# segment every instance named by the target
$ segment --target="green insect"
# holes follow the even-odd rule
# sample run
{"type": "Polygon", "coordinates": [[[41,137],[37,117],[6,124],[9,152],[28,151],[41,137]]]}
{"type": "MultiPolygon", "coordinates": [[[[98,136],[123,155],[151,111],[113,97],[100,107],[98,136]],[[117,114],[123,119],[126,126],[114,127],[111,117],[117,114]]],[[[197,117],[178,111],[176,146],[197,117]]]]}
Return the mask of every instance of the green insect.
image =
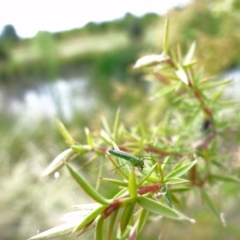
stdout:
{"type": "Polygon", "coordinates": [[[137,167],[141,169],[141,171],[143,170],[144,166],[144,162],[143,160],[132,155],[126,152],[119,150],[109,150],[108,152],[113,155],[126,160],[131,163],[134,167],[137,167]]]}
{"type": "MultiPolygon", "coordinates": [[[[129,162],[132,166],[137,167],[142,171],[145,165],[144,164],[144,160],[148,159],[148,157],[144,157],[140,158],[134,156],[126,152],[119,150],[118,150],[113,149],[108,151],[110,154],[125,160],[129,162]]],[[[165,162],[164,160],[164,164],[172,164],[183,161],[184,159],[184,158],[176,162],[165,162]]],[[[152,159],[151,157],[150,159],[152,159]]]]}

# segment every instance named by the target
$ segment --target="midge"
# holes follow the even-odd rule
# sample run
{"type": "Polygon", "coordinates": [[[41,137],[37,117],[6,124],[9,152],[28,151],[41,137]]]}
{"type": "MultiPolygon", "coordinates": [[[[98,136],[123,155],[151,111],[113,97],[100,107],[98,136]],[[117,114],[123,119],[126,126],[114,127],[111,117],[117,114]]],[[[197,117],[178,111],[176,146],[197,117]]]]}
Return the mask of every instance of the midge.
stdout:
{"type": "Polygon", "coordinates": [[[141,171],[143,170],[144,166],[144,161],[126,152],[119,150],[109,150],[108,152],[113,155],[126,160],[131,163],[134,167],[137,167],[141,169],[141,171]]]}

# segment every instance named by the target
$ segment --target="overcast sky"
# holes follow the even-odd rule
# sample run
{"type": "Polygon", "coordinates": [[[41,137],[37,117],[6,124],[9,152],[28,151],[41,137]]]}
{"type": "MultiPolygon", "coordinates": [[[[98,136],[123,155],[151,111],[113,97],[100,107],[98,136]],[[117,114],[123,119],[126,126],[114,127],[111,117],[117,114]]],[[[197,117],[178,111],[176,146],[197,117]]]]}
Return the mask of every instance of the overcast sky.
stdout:
{"type": "Polygon", "coordinates": [[[140,16],[148,12],[154,12],[160,14],[164,14],[171,8],[175,6],[182,6],[191,1],[189,0],[146,0],[148,1],[134,0],[119,1],[109,0],[84,0],[86,1],[78,0],[1,0],[0,23],[0,32],[6,23],[14,25],[18,35],[22,37],[33,37],[38,31],[42,30],[54,32],[76,28],[84,26],[87,23],[92,21],[97,22],[107,21],[123,17],[125,13],[129,12],[135,15],[140,16]]]}

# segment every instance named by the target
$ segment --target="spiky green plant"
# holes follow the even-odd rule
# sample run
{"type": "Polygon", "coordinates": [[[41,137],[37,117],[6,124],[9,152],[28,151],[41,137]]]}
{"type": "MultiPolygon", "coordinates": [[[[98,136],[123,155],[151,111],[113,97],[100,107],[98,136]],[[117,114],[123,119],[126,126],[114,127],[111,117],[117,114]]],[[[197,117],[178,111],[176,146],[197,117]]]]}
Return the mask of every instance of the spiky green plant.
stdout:
{"type": "MultiPolygon", "coordinates": [[[[120,113],[118,109],[113,129],[108,124],[104,118],[102,130],[92,133],[86,128],[86,144],[80,144],[73,138],[61,122],[57,120],[58,127],[69,147],[54,160],[43,173],[43,177],[50,175],[60,168],[65,166],[80,188],[95,202],[77,206],[78,210],[65,216],[69,221],[65,224],[61,225],[39,234],[29,239],[38,239],[56,237],[67,235],[81,235],[93,228],[95,229],[95,239],[137,239],[152,214],[164,217],[180,220],[187,220],[194,223],[193,216],[186,216],[183,210],[179,211],[182,201],[182,196],[188,197],[194,192],[199,191],[205,202],[218,219],[224,223],[217,206],[207,191],[207,185],[222,181],[239,184],[240,180],[236,177],[227,174],[226,168],[228,164],[216,140],[234,131],[238,142],[240,138],[239,132],[229,123],[221,118],[221,109],[227,106],[232,106],[233,102],[222,100],[223,86],[230,81],[212,81],[212,78],[204,78],[193,59],[195,44],[191,46],[189,52],[183,57],[179,49],[169,52],[168,43],[168,21],[166,21],[165,36],[163,44],[163,53],[159,55],[151,55],[140,58],[134,65],[134,69],[142,69],[156,78],[151,96],[151,105],[146,112],[157,111],[156,102],[160,99],[165,99],[165,105],[163,117],[156,126],[141,122],[127,129],[120,119],[120,113]],[[90,180],[85,179],[84,174],[74,169],[69,162],[77,158],[80,159],[84,155],[90,156],[91,164],[99,165],[100,159],[107,161],[115,166],[115,173],[113,177],[109,178],[104,177],[104,172],[101,167],[95,179],[99,187],[104,180],[109,186],[109,198],[105,197],[98,188],[95,189],[90,180]],[[148,155],[151,159],[136,157],[137,155],[148,155]],[[118,152],[115,156],[111,153],[110,149],[118,152]],[[202,132],[198,130],[202,125],[202,132]]],[[[81,160],[79,164],[85,164],[81,160]]]]}

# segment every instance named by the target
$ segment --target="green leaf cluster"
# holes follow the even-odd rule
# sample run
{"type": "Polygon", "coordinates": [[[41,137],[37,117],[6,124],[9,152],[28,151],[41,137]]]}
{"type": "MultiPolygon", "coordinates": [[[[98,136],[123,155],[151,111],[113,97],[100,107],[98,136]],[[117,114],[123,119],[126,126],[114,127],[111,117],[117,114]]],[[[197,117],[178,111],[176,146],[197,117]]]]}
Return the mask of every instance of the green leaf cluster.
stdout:
{"type": "MultiPolygon", "coordinates": [[[[188,198],[198,190],[203,200],[215,216],[225,224],[221,216],[219,208],[211,198],[211,194],[208,190],[210,186],[219,181],[234,184],[239,184],[240,180],[236,177],[231,176],[227,171],[227,162],[221,151],[221,146],[217,140],[223,140],[229,133],[229,129],[235,129],[236,139],[240,139],[239,130],[234,125],[222,120],[220,111],[230,104],[222,99],[223,87],[229,81],[212,81],[214,78],[206,78],[197,66],[197,62],[194,58],[195,42],[184,56],[179,49],[175,52],[170,49],[168,43],[169,25],[166,20],[162,54],[145,56],[139,59],[134,66],[135,70],[145,71],[155,77],[154,87],[150,97],[152,101],[153,108],[157,111],[155,103],[163,99],[166,103],[164,115],[157,125],[148,125],[142,121],[129,128],[124,125],[120,116],[120,109],[117,113],[112,128],[106,119],[103,119],[103,129],[97,132],[85,129],[86,143],[78,143],[59,120],[57,125],[69,148],[55,159],[44,172],[42,178],[53,173],[63,166],[67,168],[70,174],[85,194],[89,196],[94,202],[81,207],[80,213],[81,217],[77,217],[67,223],[39,234],[29,239],[39,239],[74,234],[81,235],[93,228],[95,232],[95,239],[115,239],[136,239],[149,220],[151,215],[155,215],[178,220],[186,220],[194,222],[192,218],[185,215],[182,207],[183,197],[188,198]],[[99,167],[99,173],[96,177],[97,187],[104,183],[117,190],[106,197],[98,188],[94,188],[91,182],[85,178],[84,174],[74,168],[70,162],[75,158],[82,167],[85,163],[83,156],[89,157],[89,166],[99,166],[99,159],[103,159],[106,164],[104,170],[99,167]],[[119,150],[126,153],[127,158],[122,155],[114,156],[109,153],[110,149],[119,150]],[[107,173],[113,164],[115,168],[113,177],[103,177],[107,173]],[[144,161],[143,169],[137,167],[143,164],[134,164],[133,161],[144,161]],[[85,209],[89,209],[87,214],[81,214],[85,209]]],[[[79,211],[75,211],[74,215],[79,216],[79,211]]]]}

